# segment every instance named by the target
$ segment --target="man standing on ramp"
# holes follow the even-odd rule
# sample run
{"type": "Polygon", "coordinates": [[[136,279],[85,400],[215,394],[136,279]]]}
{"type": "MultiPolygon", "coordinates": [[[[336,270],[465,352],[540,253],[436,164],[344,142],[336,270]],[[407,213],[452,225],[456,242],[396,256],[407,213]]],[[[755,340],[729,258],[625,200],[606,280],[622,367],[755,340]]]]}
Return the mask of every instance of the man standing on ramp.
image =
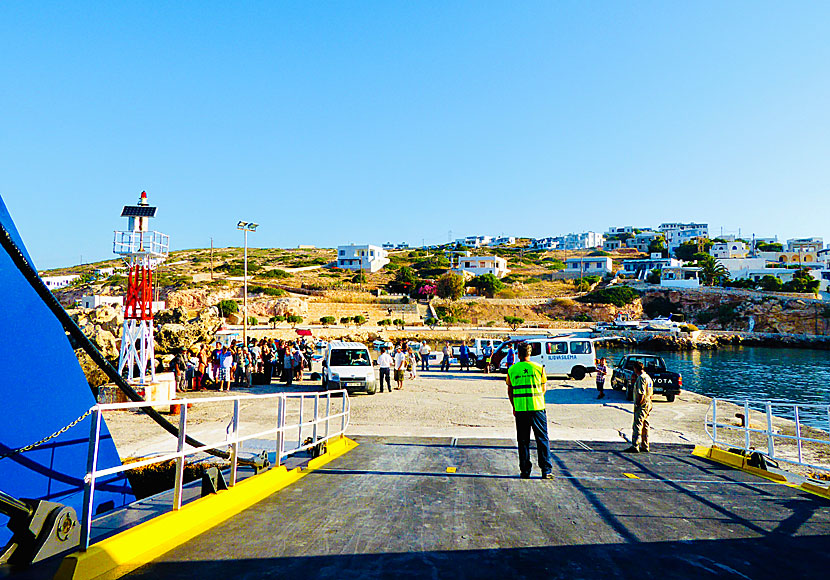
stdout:
{"type": "Polygon", "coordinates": [[[530,343],[521,343],[518,348],[519,362],[509,367],[507,376],[508,396],[513,407],[517,434],[520,474],[521,479],[529,479],[532,468],[530,457],[530,432],[532,428],[536,440],[538,460],[542,479],[552,479],[551,472],[552,468],[547,428],[547,418],[545,408],[544,394],[546,386],[546,377],[543,367],[528,360],[530,355],[530,343]]]}
{"type": "Polygon", "coordinates": [[[649,426],[648,417],[652,409],[653,385],[652,378],[645,372],[641,362],[635,361],[632,366],[636,377],[634,387],[634,417],[633,424],[632,445],[623,451],[630,453],[649,452],[649,426]]]}

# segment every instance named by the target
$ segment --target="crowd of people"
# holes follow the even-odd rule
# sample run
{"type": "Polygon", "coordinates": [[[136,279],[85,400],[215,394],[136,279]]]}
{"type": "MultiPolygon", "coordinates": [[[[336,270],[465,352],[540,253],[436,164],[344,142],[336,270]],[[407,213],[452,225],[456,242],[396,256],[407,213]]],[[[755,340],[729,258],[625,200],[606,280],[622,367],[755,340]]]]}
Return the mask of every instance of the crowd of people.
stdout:
{"type": "Polygon", "coordinates": [[[301,380],[303,371],[310,368],[311,360],[311,347],[303,337],[298,341],[288,341],[265,338],[258,340],[250,338],[247,347],[241,341],[231,340],[228,345],[217,341],[212,351],[206,342],[187,351],[178,351],[171,363],[171,369],[174,373],[177,391],[205,391],[210,383],[217,385],[219,391],[229,391],[231,387],[250,387],[256,382],[267,384],[276,379],[290,385],[296,380],[301,380]]]}

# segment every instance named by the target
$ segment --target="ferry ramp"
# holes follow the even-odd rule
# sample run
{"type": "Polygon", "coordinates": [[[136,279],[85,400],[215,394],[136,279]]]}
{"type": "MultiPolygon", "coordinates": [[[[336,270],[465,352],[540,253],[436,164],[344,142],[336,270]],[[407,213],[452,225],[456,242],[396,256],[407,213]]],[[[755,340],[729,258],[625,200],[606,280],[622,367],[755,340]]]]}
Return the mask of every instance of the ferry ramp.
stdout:
{"type": "Polygon", "coordinates": [[[330,578],[334,579],[413,578],[776,578],[824,577],[830,566],[830,503],[826,499],[691,455],[689,446],[655,445],[651,454],[621,454],[619,444],[556,440],[551,443],[555,480],[519,479],[515,444],[508,440],[474,439],[361,437],[358,447],[241,513],[129,574],[128,578],[179,579],[330,578]]]}

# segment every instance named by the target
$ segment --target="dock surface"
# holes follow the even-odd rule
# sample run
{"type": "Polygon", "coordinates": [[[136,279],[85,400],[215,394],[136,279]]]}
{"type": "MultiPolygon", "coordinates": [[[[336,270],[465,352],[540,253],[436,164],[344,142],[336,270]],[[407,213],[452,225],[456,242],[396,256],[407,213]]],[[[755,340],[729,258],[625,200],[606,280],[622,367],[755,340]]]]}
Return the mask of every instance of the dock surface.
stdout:
{"type": "Polygon", "coordinates": [[[622,444],[606,442],[552,441],[554,480],[541,480],[537,469],[530,480],[519,480],[515,444],[507,439],[394,438],[357,437],[357,448],[260,503],[133,572],[127,577],[160,579],[351,578],[754,578],[821,577],[830,567],[830,501],[693,456],[689,445],[656,444],[650,454],[621,454],[622,444]]]}

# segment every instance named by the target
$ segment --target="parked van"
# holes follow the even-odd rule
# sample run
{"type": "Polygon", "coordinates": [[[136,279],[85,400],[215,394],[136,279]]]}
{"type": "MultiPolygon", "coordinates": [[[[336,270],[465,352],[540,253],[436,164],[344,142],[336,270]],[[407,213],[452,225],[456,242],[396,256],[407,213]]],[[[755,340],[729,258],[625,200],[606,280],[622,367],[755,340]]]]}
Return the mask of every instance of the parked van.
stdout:
{"type": "Polygon", "coordinates": [[[491,368],[506,372],[507,352],[511,347],[516,348],[520,343],[527,342],[531,345],[530,361],[539,364],[544,367],[546,374],[551,375],[564,375],[579,380],[583,379],[588,372],[595,372],[595,350],[593,342],[590,338],[564,335],[551,337],[522,337],[508,340],[499,345],[491,359],[491,368]]]}
{"type": "Polygon", "coordinates": [[[377,382],[370,352],[367,346],[361,343],[355,342],[331,341],[328,345],[322,363],[322,386],[327,389],[345,389],[349,391],[364,391],[369,394],[374,394],[377,389],[377,382]]]}

